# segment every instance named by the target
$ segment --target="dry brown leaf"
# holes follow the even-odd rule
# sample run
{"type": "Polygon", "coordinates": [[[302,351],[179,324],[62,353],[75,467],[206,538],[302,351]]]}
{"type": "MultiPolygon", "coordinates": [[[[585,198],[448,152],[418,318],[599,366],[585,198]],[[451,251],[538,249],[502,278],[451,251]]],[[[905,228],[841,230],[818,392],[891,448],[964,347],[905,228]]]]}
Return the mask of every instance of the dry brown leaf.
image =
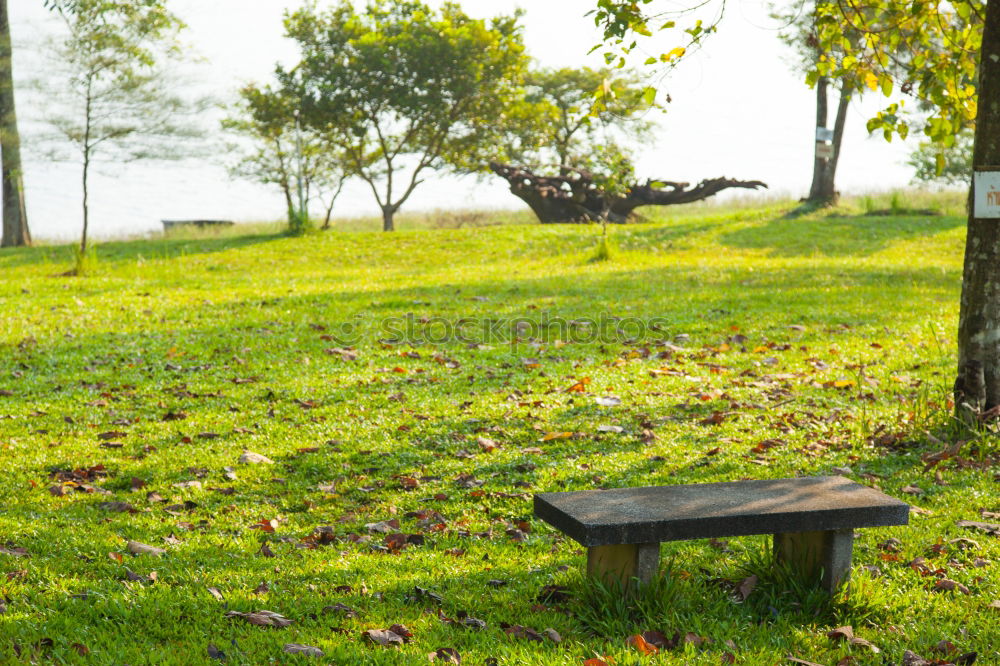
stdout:
{"type": "Polygon", "coordinates": [[[962,593],[967,595],[971,594],[969,588],[962,584],[951,579],[943,578],[945,579],[940,579],[935,582],[935,590],[953,591],[957,590],[962,593]]]}
{"type": "Polygon", "coordinates": [[[236,611],[229,611],[224,615],[229,618],[238,617],[244,619],[249,623],[258,626],[269,626],[281,628],[289,626],[292,621],[277,613],[267,610],[260,610],[249,613],[244,613],[236,611]]]}
{"type": "Polygon", "coordinates": [[[385,646],[391,646],[396,645],[400,646],[404,644],[404,638],[392,631],[383,629],[372,629],[362,632],[362,638],[374,644],[385,646]]]}
{"type": "Polygon", "coordinates": [[[291,654],[301,654],[307,656],[313,656],[322,657],[325,653],[320,648],[302,644],[290,643],[283,646],[283,652],[291,654]]]}
{"type": "Polygon", "coordinates": [[[247,451],[242,454],[238,460],[239,463],[246,464],[273,464],[274,461],[261,454],[247,451]]]}
{"type": "Polygon", "coordinates": [[[428,660],[431,662],[436,662],[438,661],[449,664],[461,664],[461,658],[458,652],[453,648],[440,648],[428,654],[428,660]]]}
{"type": "Polygon", "coordinates": [[[851,626],[843,626],[827,632],[827,637],[835,641],[845,640],[849,641],[854,638],[853,630],[851,626]]]}
{"type": "Polygon", "coordinates": [[[164,555],[167,550],[160,548],[130,540],[127,544],[127,550],[134,555],[149,554],[160,556],[164,555]]]}
{"type": "Polygon", "coordinates": [[[645,640],[646,639],[640,634],[630,635],[626,640],[626,644],[635,648],[641,655],[651,655],[656,654],[660,649],[645,640]]]}

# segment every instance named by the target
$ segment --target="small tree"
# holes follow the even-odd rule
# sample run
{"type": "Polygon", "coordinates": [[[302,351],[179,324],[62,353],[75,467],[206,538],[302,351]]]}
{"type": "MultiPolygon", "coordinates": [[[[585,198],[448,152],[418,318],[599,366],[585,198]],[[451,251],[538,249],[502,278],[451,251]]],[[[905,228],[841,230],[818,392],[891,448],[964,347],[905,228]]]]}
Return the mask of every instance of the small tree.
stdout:
{"type": "Polygon", "coordinates": [[[956,135],[954,145],[944,146],[930,142],[922,142],[911,154],[907,163],[915,169],[914,181],[922,183],[938,183],[946,185],[962,185],[967,186],[971,185],[974,139],[974,130],[966,129],[956,135]]]}
{"type": "Polygon", "coordinates": [[[415,0],[376,0],[358,13],[347,0],[343,0],[324,13],[309,6],[286,17],[286,32],[301,48],[301,62],[293,70],[277,72],[287,93],[303,100],[304,124],[323,132],[342,153],[348,173],[368,183],[382,212],[384,231],[394,230],[394,215],[415,190],[426,170],[447,169],[461,173],[482,168],[508,111],[516,105],[526,62],[517,15],[499,17],[488,22],[467,16],[456,3],[444,3],[438,12],[415,0]]]}
{"type": "Polygon", "coordinates": [[[318,129],[303,126],[298,122],[299,100],[268,87],[262,88],[249,84],[240,91],[240,99],[233,115],[223,121],[223,127],[248,139],[252,144],[230,168],[231,175],[278,186],[284,195],[290,228],[294,228],[305,212],[298,209],[317,199],[324,206],[325,214],[323,229],[329,228],[333,207],[347,177],[336,145],[318,129]],[[303,201],[299,202],[300,181],[303,201]]]}
{"type": "MultiPolygon", "coordinates": [[[[142,159],[169,159],[182,157],[177,140],[201,135],[189,124],[178,119],[201,108],[205,102],[193,105],[170,91],[174,84],[159,65],[164,60],[180,57],[175,39],[184,24],[165,8],[165,0],[68,0],[49,3],[64,19],[67,35],[56,47],[55,67],[63,67],[59,84],[53,76],[40,83],[50,103],[46,120],[54,129],[62,144],[71,148],[81,166],[83,224],[79,249],[81,259],[87,255],[89,222],[89,178],[93,164],[98,159],[120,163],[142,159]]],[[[58,159],[66,157],[63,150],[55,148],[52,155],[58,159]]]]}
{"type": "Polygon", "coordinates": [[[29,245],[31,241],[26,211],[20,150],[20,139],[16,113],[12,65],[12,51],[7,0],[0,0],[0,158],[2,158],[2,196],[3,222],[0,237],[0,247],[29,245]]]}

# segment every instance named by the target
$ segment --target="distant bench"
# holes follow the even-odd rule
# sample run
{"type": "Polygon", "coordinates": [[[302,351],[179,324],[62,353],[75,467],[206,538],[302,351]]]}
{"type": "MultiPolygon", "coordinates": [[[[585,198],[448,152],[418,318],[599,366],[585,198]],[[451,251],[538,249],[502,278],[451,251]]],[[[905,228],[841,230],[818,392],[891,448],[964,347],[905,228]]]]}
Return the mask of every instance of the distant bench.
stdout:
{"type": "Polygon", "coordinates": [[[587,575],[628,585],[635,577],[642,583],[649,583],[659,571],[659,542],[692,539],[774,534],[773,547],[777,560],[787,562],[814,581],[822,571],[822,587],[831,593],[849,577],[852,557],[853,529],[908,524],[909,505],[875,490],[838,476],[745,481],[536,494],[534,501],[535,515],[587,547],[587,575]]]}
{"type": "Polygon", "coordinates": [[[232,221],[224,220],[196,219],[190,220],[161,220],[165,232],[177,227],[190,226],[194,226],[199,228],[203,228],[213,226],[232,226],[236,223],[232,221]]]}

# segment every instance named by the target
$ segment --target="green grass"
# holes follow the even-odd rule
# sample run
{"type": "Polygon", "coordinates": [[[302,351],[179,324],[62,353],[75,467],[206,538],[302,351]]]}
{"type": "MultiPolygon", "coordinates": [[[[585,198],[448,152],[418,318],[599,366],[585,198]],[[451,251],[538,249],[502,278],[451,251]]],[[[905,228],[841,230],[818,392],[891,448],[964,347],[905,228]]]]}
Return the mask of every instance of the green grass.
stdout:
{"type": "Polygon", "coordinates": [[[277,228],[102,244],[99,264],[87,278],[57,277],[72,265],[72,248],[55,246],[0,252],[0,453],[5,474],[0,490],[0,546],[25,548],[27,555],[0,553],[0,655],[4,663],[209,664],[209,644],[226,653],[228,664],[291,663],[420,664],[437,648],[455,647],[466,664],[581,664],[583,658],[610,654],[616,663],[717,664],[731,652],[738,664],[777,665],[789,655],[828,665],[852,654],[857,664],[899,663],[906,648],[930,659],[943,639],[987,664],[1000,662],[1000,612],[987,606],[1000,596],[1000,539],[954,525],[999,509],[996,442],[989,433],[971,434],[961,457],[925,473],[920,457],[959,436],[948,415],[965,224],[957,212],[931,217],[857,217],[858,203],[790,219],[793,204],[667,209],[659,221],[612,229],[616,248],[608,261],[592,262],[600,230],[593,226],[504,225],[377,234],[328,232],[288,239],[277,228]],[[849,475],[923,508],[908,527],[861,530],[850,591],[828,600],[770,565],[765,536],[663,544],[664,578],[630,604],[583,580],[581,547],[530,517],[532,492],[826,474],[846,466],[849,475]],[[642,658],[624,639],[645,629],[710,638],[642,658]],[[100,464],[108,473],[86,482],[110,492],[51,494],[59,471],[86,470],[100,464]],[[366,525],[393,519],[425,541],[392,554],[366,525]],[[361,631],[407,625],[414,639],[400,649],[367,645],[361,631]],[[258,628],[224,613],[269,609],[295,621],[287,628],[258,628]],[[520,340],[479,340],[475,326],[523,318],[520,340]],[[832,642],[825,632],[846,623],[882,651],[832,642]],[[509,636],[504,624],[559,632],[561,644],[509,636]],[[318,646],[327,653],[321,660],[282,654],[286,642],[318,646]],[[733,602],[732,586],[753,572],[761,580],[744,603],[733,602]],[[608,339],[589,340],[578,320],[604,317],[608,339]],[[468,341],[440,340],[444,324],[464,318],[468,341]],[[563,335],[538,341],[537,323],[567,321],[563,335]],[[167,549],[164,556],[127,554],[129,539],[167,549]],[[557,603],[538,596],[546,585],[565,585],[570,598],[557,603]],[[971,593],[933,591],[938,576],[960,581],[971,593]],[[238,465],[244,450],[269,456],[274,465],[238,465]],[[479,631],[451,622],[463,611],[487,624],[479,631]],[[336,537],[326,546],[308,540],[323,525],[336,537]],[[918,556],[939,573],[925,576],[907,565],[918,556]],[[104,502],[129,502],[136,513],[102,510],[104,502]],[[484,485],[466,488],[455,480],[472,473],[484,485]],[[898,554],[878,547],[890,537],[901,541],[898,554]],[[611,394],[622,404],[602,407],[594,398],[611,394]],[[329,609],[340,602],[357,611],[356,618],[329,609]],[[476,438],[492,439],[500,448],[485,453],[476,438]],[[252,526],[274,520],[273,534],[252,526]],[[197,479],[202,488],[174,486],[197,479]]]}

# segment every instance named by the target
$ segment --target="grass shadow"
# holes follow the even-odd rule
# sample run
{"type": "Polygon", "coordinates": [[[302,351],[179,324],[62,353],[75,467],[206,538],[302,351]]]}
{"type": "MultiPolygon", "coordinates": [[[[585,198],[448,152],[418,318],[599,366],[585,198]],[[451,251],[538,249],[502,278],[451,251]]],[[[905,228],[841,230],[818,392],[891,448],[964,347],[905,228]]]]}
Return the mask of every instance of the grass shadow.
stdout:
{"type": "Polygon", "coordinates": [[[891,216],[878,218],[842,217],[832,214],[819,217],[778,217],[765,224],[742,228],[721,234],[719,242],[730,247],[743,249],[764,250],[775,256],[790,257],[819,255],[836,256],[867,256],[883,250],[895,242],[929,237],[956,229],[965,223],[964,219],[956,216],[910,217],[891,216]]]}

